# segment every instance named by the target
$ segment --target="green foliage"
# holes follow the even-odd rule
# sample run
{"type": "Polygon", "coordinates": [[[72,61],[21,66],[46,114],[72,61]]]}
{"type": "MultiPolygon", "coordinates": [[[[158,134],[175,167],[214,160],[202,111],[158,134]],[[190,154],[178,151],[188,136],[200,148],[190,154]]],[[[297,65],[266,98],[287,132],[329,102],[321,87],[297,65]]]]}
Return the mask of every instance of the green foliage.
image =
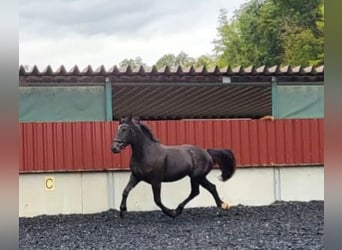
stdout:
{"type": "Polygon", "coordinates": [[[216,66],[217,63],[216,58],[215,56],[211,55],[203,55],[199,57],[198,57],[195,62],[194,67],[199,68],[197,67],[205,66],[207,69],[216,66]]]}
{"type": "Polygon", "coordinates": [[[319,42],[322,50],[320,54],[319,53],[317,57],[315,60],[311,60],[310,63],[311,65],[315,65],[315,66],[324,64],[324,0],[319,7],[317,11],[318,11],[318,15],[319,17],[316,23],[319,33],[319,42]]]}
{"type": "Polygon", "coordinates": [[[216,54],[218,65],[222,67],[229,65],[233,66],[240,65],[245,67],[251,65],[264,65],[268,66],[285,64],[298,65],[316,64],[322,62],[324,41],[324,2],[321,0],[312,0],[308,1],[296,0],[252,0],[242,6],[236,12],[232,19],[228,21],[226,10],[220,10],[218,21],[219,25],[217,29],[218,34],[218,38],[213,41],[215,46],[214,50],[216,54]]]}
{"type": "Polygon", "coordinates": [[[157,69],[163,68],[164,67],[168,65],[169,66],[175,65],[176,60],[176,56],[173,54],[165,54],[165,55],[161,57],[161,58],[157,60],[156,64],[155,64],[157,69]]]}
{"type": "Polygon", "coordinates": [[[176,66],[188,67],[194,64],[195,63],[195,59],[191,57],[187,54],[185,52],[181,51],[177,56],[173,54],[167,54],[161,57],[155,64],[157,69],[167,66],[171,67],[176,66]]]}
{"type": "Polygon", "coordinates": [[[140,57],[137,57],[134,59],[131,58],[122,60],[119,64],[120,67],[125,67],[129,66],[133,69],[136,69],[140,67],[141,66],[146,66],[146,65],[142,60],[140,57]]]}
{"type": "Polygon", "coordinates": [[[319,39],[314,36],[313,32],[309,29],[304,29],[306,30],[301,30],[297,32],[293,32],[288,34],[284,39],[284,60],[286,64],[295,65],[303,65],[314,64],[311,59],[316,59],[322,53],[321,47],[321,43],[319,39]]]}

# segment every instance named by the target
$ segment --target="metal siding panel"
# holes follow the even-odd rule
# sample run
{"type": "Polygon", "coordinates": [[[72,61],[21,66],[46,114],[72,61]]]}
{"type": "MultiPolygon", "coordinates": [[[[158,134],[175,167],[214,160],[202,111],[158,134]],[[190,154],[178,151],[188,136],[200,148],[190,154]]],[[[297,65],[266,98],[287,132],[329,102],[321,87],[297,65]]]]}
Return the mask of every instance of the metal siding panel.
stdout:
{"type": "Polygon", "coordinates": [[[44,149],[44,138],[42,133],[40,132],[43,131],[43,124],[41,123],[37,123],[33,128],[34,135],[33,133],[34,138],[34,143],[33,147],[34,149],[35,167],[38,169],[44,169],[44,157],[45,153],[43,149],[44,149]]]}
{"type": "Polygon", "coordinates": [[[303,138],[303,121],[301,120],[295,120],[294,123],[294,137],[295,141],[294,148],[294,161],[297,162],[301,162],[303,158],[303,143],[301,143],[303,138]]]}
{"type": "MultiPolygon", "coordinates": [[[[306,120],[302,120],[302,128],[303,126],[302,135],[302,140],[301,142],[303,146],[303,157],[301,161],[297,161],[299,162],[308,163],[312,163],[312,158],[311,156],[313,152],[311,150],[311,143],[312,143],[310,135],[310,121],[306,120]]],[[[300,144],[300,142],[296,142],[299,144],[300,144]]]]}
{"type": "Polygon", "coordinates": [[[259,154],[259,164],[264,164],[268,162],[267,151],[267,134],[266,125],[266,121],[262,120],[258,121],[258,130],[259,138],[258,142],[259,154]]]}
{"type": "Polygon", "coordinates": [[[104,169],[103,158],[103,150],[102,148],[104,144],[104,141],[100,140],[103,138],[101,136],[102,132],[102,128],[101,124],[92,123],[92,128],[93,134],[92,132],[93,140],[93,156],[94,168],[99,169],[104,169]]]}
{"type": "Polygon", "coordinates": [[[93,157],[94,167],[95,167],[100,170],[104,169],[103,158],[103,152],[102,147],[104,146],[105,142],[101,140],[102,128],[101,124],[93,122],[92,124],[93,136],[93,157]]]}
{"type": "Polygon", "coordinates": [[[169,135],[168,138],[168,144],[171,145],[176,145],[180,143],[177,143],[177,122],[175,121],[167,121],[167,131],[169,135]]]}
{"type": "Polygon", "coordinates": [[[275,125],[274,121],[266,121],[267,135],[267,144],[268,158],[268,162],[271,166],[272,165],[276,163],[276,151],[277,153],[276,140],[275,125]]]}
{"type": "Polygon", "coordinates": [[[258,121],[253,120],[249,122],[250,140],[250,152],[249,150],[250,158],[250,163],[251,165],[255,165],[259,164],[259,155],[258,136],[259,138],[257,123],[258,121]]]}
{"type": "Polygon", "coordinates": [[[234,150],[234,154],[236,155],[237,163],[237,164],[241,165],[241,147],[240,130],[240,120],[231,123],[232,134],[231,132],[232,142],[232,147],[234,150]]]}
{"type": "Polygon", "coordinates": [[[276,163],[281,164],[285,164],[285,136],[284,120],[275,120],[276,136],[277,134],[276,145],[277,150],[276,159],[276,163]]]}
{"type": "Polygon", "coordinates": [[[57,170],[63,170],[65,167],[64,162],[63,149],[64,151],[63,132],[63,124],[61,123],[55,123],[54,135],[53,139],[54,141],[54,145],[55,165],[57,170]]]}
{"type": "Polygon", "coordinates": [[[324,121],[322,118],[319,123],[319,148],[320,162],[324,163],[324,121]]]}
{"type": "Polygon", "coordinates": [[[213,126],[213,121],[208,120],[210,121],[204,121],[204,134],[203,132],[204,138],[204,147],[207,148],[214,148],[213,135],[214,131],[213,126]]]}
{"type": "MultiPolygon", "coordinates": [[[[87,137],[88,137],[91,142],[90,146],[91,152],[91,159],[92,167],[91,165],[90,169],[101,169],[101,165],[96,164],[96,160],[98,153],[98,147],[96,147],[96,136],[95,131],[96,133],[95,126],[98,126],[98,124],[94,122],[90,122],[89,124],[91,133],[88,135],[84,135],[87,137]]],[[[98,158],[101,159],[101,158],[102,157],[98,158]]]]}
{"type": "Polygon", "coordinates": [[[242,165],[246,165],[250,164],[250,153],[249,155],[250,149],[250,140],[251,136],[249,132],[249,128],[248,123],[250,121],[244,120],[240,122],[241,132],[241,163],[242,165]]]}
{"type": "MultiPolygon", "coordinates": [[[[273,121],[257,120],[214,120],[208,121],[202,120],[192,121],[151,121],[145,122],[162,142],[170,145],[175,144],[194,144],[204,148],[231,148],[236,155],[238,165],[243,166],[271,165],[276,164],[323,164],[323,119],[317,119],[301,120],[277,120],[273,121]]],[[[116,169],[128,169],[131,151],[129,146],[119,154],[112,154],[110,145],[117,128],[118,122],[74,122],[70,123],[26,123],[20,124],[20,172],[39,171],[53,171],[58,170],[62,171],[116,169]]]]}
{"type": "Polygon", "coordinates": [[[186,143],[186,128],[185,121],[180,121],[176,122],[176,138],[177,144],[181,145],[186,143]]]}
{"type": "MultiPolygon", "coordinates": [[[[232,135],[231,122],[229,121],[223,121],[222,125],[223,133],[222,132],[223,145],[227,145],[224,147],[226,147],[230,148],[234,150],[233,147],[232,138],[231,133],[232,135]]],[[[235,151],[234,152],[235,154],[235,151]]]]}
{"type": "Polygon", "coordinates": [[[24,126],[21,122],[19,125],[19,171],[21,172],[25,170],[24,153],[24,147],[23,132],[23,128],[24,126]]]}
{"type": "Polygon", "coordinates": [[[30,151],[29,151],[31,155],[30,158],[31,156],[31,163],[33,167],[37,169],[37,167],[36,160],[37,162],[36,155],[36,139],[35,130],[35,126],[30,126],[30,128],[29,130],[31,134],[30,135],[31,140],[30,147],[30,151]]]}
{"type": "Polygon", "coordinates": [[[29,147],[28,142],[29,140],[27,131],[28,127],[27,123],[26,125],[23,129],[23,142],[24,146],[23,151],[23,156],[25,159],[25,164],[24,168],[25,170],[29,170],[33,169],[29,164],[29,159],[28,152],[27,152],[29,147]]]}
{"type": "Polygon", "coordinates": [[[293,146],[294,144],[293,133],[292,120],[286,120],[284,121],[285,137],[285,163],[288,164],[293,164],[294,162],[293,146]]]}
{"type": "MultiPolygon", "coordinates": [[[[167,144],[168,140],[167,128],[166,123],[167,122],[163,121],[159,123],[157,121],[158,131],[158,136],[156,136],[160,138],[160,142],[166,144],[167,144]]],[[[153,130],[152,131],[153,133],[153,130]]]]}
{"type": "Polygon", "coordinates": [[[186,144],[192,144],[196,145],[196,138],[195,129],[195,125],[194,121],[186,121],[186,144]]]}
{"type": "Polygon", "coordinates": [[[53,132],[53,123],[45,123],[45,129],[43,132],[45,140],[45,142],[46,148],[45,146],[46,158],[45,166],[44,170],[55,170],[54,155],[53,132]]]}
{"type": "Polygon", "coordinates": [[[87,169],[91,169],[93,165],[92,160],[92,147],[91,132],[91,128],[89,123],[82,123],[83,131],[82,138],[82,142],[84,150],[84,168],[87,169]]]}
{"type": "Polygon", "coordinates": [[[311,140],[311,151],[312,153],[311,158],[313,163],[319,163],[320,161],[320,155],[319,150],[320,152],[319,143],[319,120],[315,119],[314,118],[311,122],[310,136],[311,140]]]}
{"type": "Polygon", "coordinates": [[[72,127],[72,123],[65,123],[64,126],[63,140],[64,142],[64,168],[72,169],[74,168],[73,161],[73,138],[72,127]]]}
{"type": "Polygon", "coordinates": [[[215,126],[213,128],[213,133],[214,147],[219,148],[229,148],[229,146],[228,145],[224,145],[224,137],[225,135],[223,131],[223,121],[219,120],[220,121],[215,121],[215,126]]]}
{"type": "Polygon", "coordinates": [[[27,132],[28,126],[29,125],[25,124],[26,126],[23,127],[23,145],[24,143],[23,152],[23,158],[25,159],[24,164],[25,162],[24,169],[26,170],[30,170],[32,169],[30,165],[29,167],[29,158],[28,153],[27,151],[29,147],[28,144],[29,139],[28,138],[28,134],[27,132]]]}
{"type": "Polygon", "coordinates": [[[82,123],[73,123],[73,129],[72,127],[74,138],[74,139],[72,143],[73,144],[74,160],[73,169],[75,170],[81,166],[83,167],[84,165],[84,147],[82,139],[83,130],[82,123]]]}
{"type": "Polygon", "coordinates": [[[195,145],[196,145],[200,147],[205,147],[205,143],[204,136],[205,136],[204,131],[204,126],[203,122],[195,123],[197,122],[193,121],[195,129],[195,145]]]}

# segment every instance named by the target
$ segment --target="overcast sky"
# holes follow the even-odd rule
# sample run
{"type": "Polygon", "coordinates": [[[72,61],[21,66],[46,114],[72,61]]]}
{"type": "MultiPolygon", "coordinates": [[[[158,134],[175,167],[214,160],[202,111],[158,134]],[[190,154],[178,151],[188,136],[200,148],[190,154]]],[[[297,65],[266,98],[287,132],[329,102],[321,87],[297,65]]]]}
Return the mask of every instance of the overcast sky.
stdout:
{"type": "Polygon", "coordinates": [[[217,33],[219,9],[226,8],[230,17],[234,12],[245,0],[230,1],[226,0],[110,0],[92,0],[88,1],[74,0],[20,0],[19,57],[20,64],[27,65],[37,65],[41,70],[50,64],[54,70],[62,64],[69,68],[76,64],[82,69],[87,65],[91,65],[95,68],[101,65],[108,67],[116,65],[125,58],[141,57],[143,61],[149,65],[153,64],[163,55],[169,53],[177,54],[182,51],[193,57],[212,53],[214,46],[212,42],[217,33]]]}

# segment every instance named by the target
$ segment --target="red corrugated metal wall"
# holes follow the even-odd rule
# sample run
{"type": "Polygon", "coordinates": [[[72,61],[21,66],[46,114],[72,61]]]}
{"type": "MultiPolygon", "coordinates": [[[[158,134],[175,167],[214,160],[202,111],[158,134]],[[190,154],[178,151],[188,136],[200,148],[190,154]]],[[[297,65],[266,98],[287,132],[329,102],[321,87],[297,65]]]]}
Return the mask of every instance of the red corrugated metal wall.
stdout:
{"type": "MultiPolygon", "coordinates": [[[[266,120],[204,120],[182,121],[146,121],[145,123],[150,126],[156,136],[164,144],[193,144],[206,148],[231,148],[236,155],[239,166],[304,165],[323,164],[323,119],[285,119],[272,121],[266,120]]],[[[20,123],[20,172],[51,171],[71,171],[90,170],[127,169],[130,156],[129,147],[118,154],[111,153],[111,142],[117,128],[117,122],[72,122],[38,123],[20,123]]]]}

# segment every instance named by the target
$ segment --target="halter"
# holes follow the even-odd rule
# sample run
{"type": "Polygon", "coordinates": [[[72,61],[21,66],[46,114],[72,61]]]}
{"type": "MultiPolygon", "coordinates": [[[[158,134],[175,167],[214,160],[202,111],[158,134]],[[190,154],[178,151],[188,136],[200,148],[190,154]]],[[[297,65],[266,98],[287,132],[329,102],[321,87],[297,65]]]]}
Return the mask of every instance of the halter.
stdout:
{"type": "MultiPolygon", "coordinates": [[[[126,140],[114,139],[114,142],[120,143],[122,144],[121,148],[125,148],[128,144],[128,142],[126,140]]],[[[135,130],[129,127],[129,129],[128,127],[129,131],[134,138],[136,136],[136,132],[134,131],[135,130]]]]}

